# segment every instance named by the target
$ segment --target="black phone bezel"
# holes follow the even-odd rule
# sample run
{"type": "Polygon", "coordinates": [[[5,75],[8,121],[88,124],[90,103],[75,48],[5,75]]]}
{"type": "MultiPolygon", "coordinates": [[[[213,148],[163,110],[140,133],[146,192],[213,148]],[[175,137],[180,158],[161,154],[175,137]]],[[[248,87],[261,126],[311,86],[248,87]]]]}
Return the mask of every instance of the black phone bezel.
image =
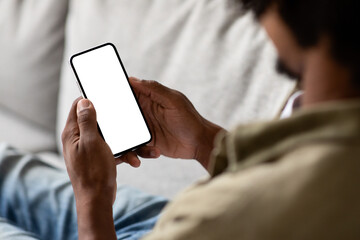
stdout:
{"type": "MultiPolygon", "coordinates": [[[[126,153],[137,149],[138,148],[151,142],[153,137],[148,124],[142,110],[135,93],[130,83],[129,78],[121,59],[119,54],[114,44],[109,42],[108,42],[81,52],[75,54],[71,56],[70,60],[70,64],[74,73],[76,77],[76,80],[84,98],[88,99],[85,92],[80,80],[73,63],[73,59],[79,56],[95,50],[106,46],[111,46],[115,52],[122,69],[124,74],[125,74],[126,78],[137,104],[150,135],[150,139],[147,141],[136,146],[130,148],[121,152],[112,155],[116,158],[117,158],[126,153]]],[[[104,140],[106,143],[106,141],[101,131],[99,124],[96,125],[98,125],[98,129],[101,136],[104,140]]]]}

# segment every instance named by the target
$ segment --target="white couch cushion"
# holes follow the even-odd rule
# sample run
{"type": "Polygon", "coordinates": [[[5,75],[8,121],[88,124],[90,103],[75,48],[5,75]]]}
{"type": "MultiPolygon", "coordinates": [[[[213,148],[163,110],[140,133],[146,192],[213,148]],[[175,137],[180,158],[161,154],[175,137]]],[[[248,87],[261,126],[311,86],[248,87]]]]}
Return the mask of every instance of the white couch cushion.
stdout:
{"type": "Polygon", "coordinates": [[[45,1],[29,0],[25,1],[15,0],[1,0],[0,5],[0,116],[1,121],[0,130],[0,141],[5,141],[24,149],[34,151],[55,149],[55,128],[58,86],[63,51],[64,31],[68,5],[68,0],[49,0],[45,1]]]}
{"type": "MultiPolygon", "coordinates": [[[[147,79],[155,79],[168,86],[178,89],[187,95],[201,114],[212,121],[228,128],[240,123],[274,117],[295,85],[274,72],[275,52],[262,30],[254,21],[251,14],[244,14],[236,8],[230,6],[228,1],[220,0],[153,0],[72,0],[70,6],[70,10],[68,19],[65,58],[62,73],[59,102],[58,127],[58,140],[71,104],[79,94],[68,60],[72,54],[109,41],[116,45],[129,75],[147,79]]],[[[120,166],[120,180],[153,192],[169,196],[205,173],[195,162],[166,161],[162,160],[147,161],[139,171],[120,166]]]]}

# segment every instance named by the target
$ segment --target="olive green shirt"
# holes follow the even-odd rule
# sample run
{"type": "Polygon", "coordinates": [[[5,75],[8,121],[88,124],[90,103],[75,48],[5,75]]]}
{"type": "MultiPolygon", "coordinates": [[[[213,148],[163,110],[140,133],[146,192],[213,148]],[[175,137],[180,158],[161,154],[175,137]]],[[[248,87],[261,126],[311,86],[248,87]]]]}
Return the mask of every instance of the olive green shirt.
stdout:
{"type": "Polygon", "coordinates": [[[145,239],[149,240],[156,239],[208,240],[217,239],[269,239],[273,240],[290,239],[360,239],[360,101],[345,101],[336,103],[330,103],[295,113],[291,118],[265,123],[242,126],[229,133],[222,133],[217,136],[216,147],[213,151],[211,165],[211,177],[191,187],[179,195],[167,206],[154,229],[145,239]]]}

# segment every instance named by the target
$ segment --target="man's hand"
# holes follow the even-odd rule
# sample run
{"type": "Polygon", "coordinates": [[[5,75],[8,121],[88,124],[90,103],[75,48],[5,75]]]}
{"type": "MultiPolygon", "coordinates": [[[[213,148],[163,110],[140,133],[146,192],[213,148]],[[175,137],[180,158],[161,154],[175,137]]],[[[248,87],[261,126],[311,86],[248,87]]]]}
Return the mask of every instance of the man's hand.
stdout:
{"type": "Polygon", "coordinates": [[[116,239],[112,214],[112,204],[115,199],[116,189],[116,162],[110,149],[101,137],[97,128],[96,113],[92,103],[88,100],[79,98],[73,104],[64,130],[62,135],[63,149],[64,156],[67,169],[75,194],[78,219],[78,225],[79,239],[109,239],[116,239]]]}
{"type": "MultiPolygon", "coordinates": [[[[136,152],[139,156],[147,158],[153,158],[157,157],[161,154],[169,157],[185,159],[197,159],[207,169],[210,152],[212,152],[214,137],[222,128],[204,119],[196,110],[190,101],[182,93],[166,87],[154,81],[139,80],[135,78],[130,78],[130,82],[134,90],[150,128],[153,138],[152,142],[146,146],[138,149],[136,152]]],[[[136,154],[132,152],[121,157],[122,160],[128,162],[134,162],[138,161],[136,154]]]]}
{"type": "Polygon", "coordinates": [[[95,110],[91,102],[86,99],[77,99],[73,104],[68,117],[66,125],[62,134],[63,152],[67,168],[77,199],[82,199],[85,195],[86,199],[95,197],[100,194],[105,195],[112,201],[116,190],[116,166],[115,159],[110,149],[101,137],[97,127],[96,114],[95,110]]]}

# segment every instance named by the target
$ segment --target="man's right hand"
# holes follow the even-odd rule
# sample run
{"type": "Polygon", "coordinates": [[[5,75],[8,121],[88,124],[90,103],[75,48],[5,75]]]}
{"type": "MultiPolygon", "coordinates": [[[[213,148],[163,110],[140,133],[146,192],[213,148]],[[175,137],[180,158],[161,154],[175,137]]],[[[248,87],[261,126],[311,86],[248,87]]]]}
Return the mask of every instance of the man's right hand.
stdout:
{"type": "Polygon", "coordinates": [[[120,160],[126,162],[139,162],[137,155],[146,158],[156,158],[161,154],[168,157],[186,159],[197,159],[207,170],[210,153],[213,147],[214,137],[222,128],[204,119],[196,110],[190,101],[182,93],[166,87],[155,81],[139,80],[135,78],[130,78],[130,82],[139,102],[151,131],[153,139],[149,144],[136,150],[136,154],[133,152],[123,155],[120,160]]]}

